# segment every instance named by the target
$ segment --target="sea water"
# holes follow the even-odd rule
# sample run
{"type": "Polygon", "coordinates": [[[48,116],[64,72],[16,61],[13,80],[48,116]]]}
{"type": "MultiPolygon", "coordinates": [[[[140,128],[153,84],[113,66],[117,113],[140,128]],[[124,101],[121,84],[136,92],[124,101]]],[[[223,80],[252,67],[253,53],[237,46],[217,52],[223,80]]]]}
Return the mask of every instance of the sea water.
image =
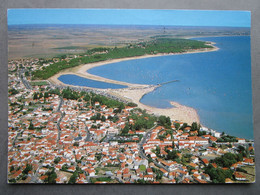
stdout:
{"type": "Polygon", "coordinates": [[[89,73],[111,79],[125,82],[143,84],[158,84],[172,80],[179,80],[179,82],[175,82],[163,85],[152,92],[145,95],[141,100],[142,103],[151,106],[161,108],[171,108],[170,100],[195,108],[199,114],[201,123],[209,128],[236,136],[249,139],[253,139],[252,104],[251,73],[250,40],[250,36],[235,36],[233,37],[216,37],[196,38],[199,40],[215,42],[219,50],[211,52],[160,56],[119,62],[93,68],[88,71],[89,73]]]}

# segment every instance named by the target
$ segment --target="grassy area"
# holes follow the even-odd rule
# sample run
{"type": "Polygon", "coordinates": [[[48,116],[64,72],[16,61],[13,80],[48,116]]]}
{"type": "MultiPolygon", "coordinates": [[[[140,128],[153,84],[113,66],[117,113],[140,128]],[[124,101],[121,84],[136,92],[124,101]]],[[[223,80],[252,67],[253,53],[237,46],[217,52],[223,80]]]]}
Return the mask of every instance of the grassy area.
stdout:
{"type": "Polygon", "coordinates": [[[240,167],[247,171],[247,173],[239,172],[240,174],[246,176],[247,181],[236,181],[233,183],[251,183],[255,182],[255,166],[243,166],[245,167],[240,167]]]}
{"type": "Polygon", "coordinates": [[[115,180],[113,180],[109,177],[105,177],[93,178],[94,177],[90,178],[92,184],[93,183],[99,182],[114,183],[119,183],[115,180]]]}
{"type": "Polygon", "coordinates": [[[140,165],[139,167],[141,171],[145,171],[146,169],[145,165],[140,165]]]}
{"type": "Polygon", "coordinates": [[[98,175],[104,175],[106,171],[109,171],[114,172],[120,169],[117,167],[106,167],[100,168],[102,167],[97,167],[96,169],[95,167],[95,171],[97,171],[98,175]]]}
{"type": "Polygon", "coordinates": [[[50,84],[46,81],[34,81],[30,83],[32,86],[37,86],[48,85],[50,84]]]}
{"type": "Polygon", "coordinates": [[[142,56],[147,54],[170,53],[182,53],[194,49],[209,48],[213,47],[208,45],[204,42],[195,40],[183,39],[160,38],[147,42],[142,42],[137,44],[131,45],[131,44],[125,47],[120,48],[116,47],[111,49],[112,48],[94,48],[86,52],[83,57],[74,58],[69,61],[61,61],[53,64],[40,70],[33,72],[33,79],[47,79],[56,74],[62,70],[78,66],[78,65],[91,63],[113,59],[123,58],[127,57],[142,56]]]}

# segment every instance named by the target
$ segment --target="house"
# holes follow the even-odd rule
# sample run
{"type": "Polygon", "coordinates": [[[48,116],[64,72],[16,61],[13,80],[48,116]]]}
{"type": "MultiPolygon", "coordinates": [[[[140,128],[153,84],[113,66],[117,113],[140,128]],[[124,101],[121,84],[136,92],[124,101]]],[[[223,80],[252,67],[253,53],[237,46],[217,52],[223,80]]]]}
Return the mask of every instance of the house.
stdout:
{"type": "Polygon", "coordinates": [[[166,177],[168,176],[168,173],[165,169],[161,168],[160,167],[160,171],[164,174],[162,175],[166,177]]]}
{"type": "Polygon", "coordinates": [[[146,170],[148,175],[153,175],[153,172],[151,168],[147,168],[146,170]]]}
{"type": "Polygon", "coordinates": [[[214,131],[213,134],[214,137],[219,138],[220,138],[221,134],[221,133],[214,131]]]}
{"type": "Polygon", "coordinates": [[[95,176],[95,170],[93,169],[88,169],[87,171],[90,177],[91,176],[95,176]]]}
{"type": "Polygon", "coordinates": [[[233,174],[236,180],[243,181],[247,180],[246,177],[238,172],[236,172],[233,174]]]}
{"type": "Polygon", "coordinates": [[[245,139],[237,138],[235,139],[239,142],[238,143],[242,144],[246,143],[246,140],[245,139]]]}
{"type": "Polygon", "coordinates": [[[209,162],[207,159],[202,159],[203,164],[206,166],[210,163],[209,162]]]}
{"type": "Polygon", "coordinates": [[[192,155],[191,160],[193,163],[198,163],[199,162],[199,158],[195,156],[193,156],[192,155]]]}
{"type": "Polygon", "coordinates": [[[233,182],[230,178],[226,178],[225,181],[225,183],[233,183],[233,182]]]}
{"type": "Polygon", "coordinates": [[[147,181],[153,181],[154,179],[153,175],[144,175],[144,180],[147,181]]]}
{"type": "Polygon", "coordinates": [[[253,166],[254,164],[254,163],[253,159],[244,158],[243,162],[242,163],[246,165],[250,165],[253,166]]]}

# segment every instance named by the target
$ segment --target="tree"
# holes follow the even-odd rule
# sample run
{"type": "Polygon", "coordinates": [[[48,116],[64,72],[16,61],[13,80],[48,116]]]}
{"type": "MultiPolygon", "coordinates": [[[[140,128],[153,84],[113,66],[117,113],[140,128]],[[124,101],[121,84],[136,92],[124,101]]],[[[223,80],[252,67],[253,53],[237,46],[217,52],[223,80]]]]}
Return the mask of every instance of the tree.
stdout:
{"type": "Polygon", "coordinates": [[[14,166],[12,165],[10,168],[10,172],[12,172],[14,170],[14,166]]]}
{"type": "Polygon", "coordinates": [[[123,127],[122,134],[124,135],[128,134],[129,130],[129,124],[127,122],[124,128],[123,127]]]}
{"type": "Polygon", "coordinates": [[[217,146],[215,142],[213,142],[212,145],[212,147],[216,148],[216,146],[217,146]]]}
{"type": "Polygon", "coordinates": [[[34,93],[33,96],[34,101],[35,100],[38,99],[38,93],[34,93]]]}
{"type": "Polygon", "coordinates": [[[119,117],[117,115],[113,117],[112,120],[114,123],[118,121],[119,119],[119,117]]]}
{"type": "Polygon", "coordinates": [[[182,128],[181,126],[181,130],[184,130],[187,126],[188,128],[188,124],[187,123],[183,123],[182,128]]]}
{"type": "Polygon", "coordinates": [[[225,183],[225,179],[227,178],[231,178],[233,174],[233,173],[230,169],[228,170],[224,170],[220,168],[215,168],[211,165],[213,164],[209,164],[205,169],[205,173],[209,174],[210,177],[214,184],[215,183],[225,183]]]}
{"type": "Polygon", "coordinates": [[[171,160],[175,161],[175,160],[179,159],[179,158],[178,154],[176,150],[171,150],[173,151],[168,151],[168,154],[166,158],[167,160],[171,160]]]}
{"type": "Polygon", "coordinates": [[[149,163],[153,162],[152,158],[150,157],[152,156],[148,157],[148,163],[149,163]]]}
{"type": "Polygon", "coordinates": [[[159,123],[163,126],[167,128],[170,128],[171,126],[171,122],[170,118],[163,115],[162,114],[159,118],[159,123]]]}
{"type": "Polygon", "coordinates": [[[28,128],[30,130],[34,130],[34,126],[31,120],[28,128]]]}
{"type": "Polygon", "coordinates": [[[106,121],[106,117],[103,115],[102,114],[101,121],[104,122],[106,121]]]}
{"type": "Polygon", "coordinates": [[[78,176],[78,174],[76,170],[70,178],[68,182],[70,184],[74,184],[75,183],[78,176]]]}
{"type": "Polygon", "coordinates": [[[137,104],[131,102],[126,105],[132,107],[137,107],[137,104]]]}
{"type": "Polygon", "coordinates": [[[101,118],[101,113],[97,113],[96,116],[96,120],[100,120],[101,118]]]}
{"type": "Polygon", "coordinates": [[[39,93],[39,98],[40,100],[43,96],[43,94],[41,93],[39,93]]]}
{"type": "Polygon", "coordinates": [[[180,124],[178,123],[173,124],[175,125],[175,129],[178,130],[179,130],[180,126],[180,124]]]}
{"type": "Polygon", "coordinates": [[[202,131],[198,130],[198,136],[206,135],[207,134],[206,131],[202,131]]]}
{"type": "Polygon", "coordinates": [[[69,165],[65,164],[63,165],[61,170],[63,171],[67,171],[68,167],[68,166],[69,165]]]}
{"type": "Polygon", "coordinates": [[[96,153],[95,156],[97,158],[97,162],[98,160],[99,162],[102,157],[102,153],[96,153]]]}
{"type": "Polygon", "coordinates": [[[48,176],[44,181],[47,183],[56,183],[57,174],[56,173],[54,168],[50,168],[52,169],[45,174],[48,176]]]}
{"type": "Polygon", "coordinates": [[[156,146],[156,151],[155,152],[158,157],[160,154],[160,147],[158,146],[156,146]]]}
{"type": "Polygon", "coordinates": [[[231,153],[225,153],[223,156],[215,158],[213,161],[214,162],[220,166],[223,167],[228,167],[228,168],[233,164],[237,162],[237,156],[235,154],[231,153]]]}
{"type": "Polygon", "coordinates": [[[62,158],[58,157],[54,159],[54,163],[57,164],[60,162],[61,159],[62,158]]]}
{"type": "Polygon", "coordinates": [[[237,148],[238,152],[242,153],[243,152],[245,151],[245,147],[244,147],[241,145],[240,144],[237,148]]]}
{"type": "Polygon", "coordinates": [[[32,165],[28,164],[26,164],[26,168],[21,172],[24,174],[28,174],[32,169],[32,165]]]}
{"type": "Polygon", "coordinates": [[[161,170],[157,169],[155,171],[156,176],[156,180],[160,180],[163,176],[163,172],[161,170]]]}
{"type": "Polygon", "coordinates": [[[191,131],[195,131],[200,129],[200,125],[197,124],[197,122],[193,122],[191,127],[191,131]]]}
{"type": "Polygon", "coordinates": [[[44,94],[44,98],[48,98],[49,96],[49,95],[46,91],[44,94]]]}

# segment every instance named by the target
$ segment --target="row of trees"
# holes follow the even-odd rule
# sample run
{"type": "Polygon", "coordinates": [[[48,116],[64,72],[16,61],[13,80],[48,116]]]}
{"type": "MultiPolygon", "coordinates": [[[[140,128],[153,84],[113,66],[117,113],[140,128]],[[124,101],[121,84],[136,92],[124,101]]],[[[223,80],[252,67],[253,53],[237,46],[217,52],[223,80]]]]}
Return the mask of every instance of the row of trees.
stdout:
{"type": "Polygon", "coordinates": [[[101,105],[105,105],[109,108],[118,108],[118,112],[120,113],[125,107],[124,103],[118,101],[113,99],[108,98],[104,96],[97,94],[92,93],[90,94],[91,96],[91,102],[93,106],[95,102],[99,102],[101,105]]]}

